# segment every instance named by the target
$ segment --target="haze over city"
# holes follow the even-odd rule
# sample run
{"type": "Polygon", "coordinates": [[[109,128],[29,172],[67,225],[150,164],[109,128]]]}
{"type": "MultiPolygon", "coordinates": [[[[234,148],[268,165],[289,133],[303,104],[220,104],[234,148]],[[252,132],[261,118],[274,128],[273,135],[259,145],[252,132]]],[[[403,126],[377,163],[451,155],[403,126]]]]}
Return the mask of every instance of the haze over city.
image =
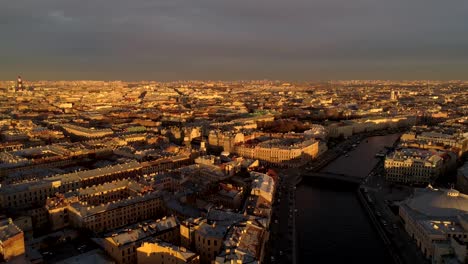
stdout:
{"type": "Polygon", "coordinates": [[[113,1],[109,0],[91,1],[24,0],[2,2],[0,10],[0,30],[2,34],[0,45],[0,79],[10,80],[19,73],[32,80],[68,80],[84,79],[107,80],[170,80],[193,79],[216,80],[257,79],[312,80],[345,79],[465,79],[468,66],[467,1],[417,0],[413,1],[357,0],[304,0],[220,1],[212,0],[190,1],[177,0],[169,1],[113,1]]]}

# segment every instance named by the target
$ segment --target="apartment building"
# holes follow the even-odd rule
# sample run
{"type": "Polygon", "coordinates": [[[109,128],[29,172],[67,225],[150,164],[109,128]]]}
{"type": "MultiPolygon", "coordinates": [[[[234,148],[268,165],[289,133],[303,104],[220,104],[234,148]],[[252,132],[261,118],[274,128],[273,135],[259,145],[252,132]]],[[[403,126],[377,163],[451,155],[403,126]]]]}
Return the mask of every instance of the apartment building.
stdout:
{"type": "Polygon", "coordinates": [[[49,222],[51,230],[56,230],[70,225],[70,217],[69,213],[71,204],[76,203],[82,203],[91,206],[97,206],[123,200],[143,194],[151,189],[150,187],[144,186],[132,180],[124,179],[125,180],[120,180],[80,189],[74,192],[58,193],[53,197],[47,199],[45,208],[48,213],[49,222]]]}
{"type": "Polygon", "coordinates": [[[303,141],[300,139],[283,138],[279,139],[273,139],[267,140],[258,144],[253,144],[245,143],[234,146],[233,152],[245,158],[252,159],[259,159],[262,163],[273,166],[286,167],[290,167],[299,166],[317,157],[319,153],[319,141],[312,139],[307,139],[303,141]]]}
{"type": "Polygon", "coordinates": [[[24,237],[23,231],[17,226],[14,223],[10,218],[5,219],[0,219],[0,261],[4,261],[8,262],[13,260],[19,257],[24,256],[25,252],[25,248],[24,237]]]}
{"type": "Polygon", "coordinates": [[[128,178],[139,174],[141,170],[141,165],[137,162],[133,161],[128,163],[105,167],[92,170],[81,171],[44,178],[44,179],[16,184],[12,184],[7,187],[0,187],[0,205],[4,208],[21,208],[39,206],[43,206],[48,197],[53,197],[57,192],[62,193],[74,190],[119,179],[128,178]]]}
{"type": "Polygon", "coordinates": [[[146,219],[153,217],[156,217],[163,214],[163,203],[161,193],[157,191],[153,192],[147,192],[125,199],[114,201],[108,203],[95,206],[82,202],[71,203],[68,207],[68,213],[70,217],[70,222],[72,226],[92,231],[92,232],[97,233],[108,231],[117,228],[146,219]]]}
{"type": "Polygon", "coordinates": [[[216,258],[214,262],[216,264],[245,263],[263,263],[265,245],[269,235],[268,231],[260,224],[254,221],[246,221],[248,222],[230,228],[223,242],[223,250],[216,258]]]}
{"type": "Polygon", "coordinates": [[[447,153],[423,150],[419,149],[412,149],[406,148],[397,150],[391,154],[386,156],[384,165],[385,171],[385,177],[387,181],[409,184],[426,184],[431,183],[438,177],[444,173],[451,158],[447,153]]]}
{"type": "Polygon", "coordinates": [[[151,242],[155,239],[160,239],[175,244],[179,243],[180,230],[179,229],[179,223],[173,215],[169,217],[165,217],[157,220],[149,220],[140,222],[137,224],[120,229],[106,235],[100,239],[106,252],[119,264],[132,264],[137,263],[137,249],[141,247],[144,242],[151,242]]]}
{"type": "Polygon", "coordinates": [[[144,242],[141,246],[137,248],[137,264],[149,264],[158,263],[165,264],[163,263],[174,264],[196,264],[200,263],[200,259],[197,254],[183,247],[180,247],[170,243],[165,242],[161,240],[156,240],[153,242],[144,242]]]}

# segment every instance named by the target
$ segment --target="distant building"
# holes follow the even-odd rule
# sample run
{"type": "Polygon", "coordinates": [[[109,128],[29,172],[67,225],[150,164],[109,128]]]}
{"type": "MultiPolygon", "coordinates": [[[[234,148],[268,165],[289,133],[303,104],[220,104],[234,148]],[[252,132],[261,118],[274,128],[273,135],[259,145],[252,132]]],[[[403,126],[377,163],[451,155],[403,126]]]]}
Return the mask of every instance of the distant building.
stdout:
{"type": "Polygon", "coordinates": [[[72,203],[68,208],[68,213],[70,217],[70,222],[73,227],[89,230],[96,233],[107,231],[146,219],[160,215],[163,213],[163,203],[161,193],[157,192],[150,192],[100,205],[95,206],[80,202],[72,203]]]}
{"type": "Polygon", "coordinates": [[[224,180],[232,176],[231,170],[228,165],[224,167],[220,166],[203,164],[195,164],[193,165],[186,166],[177,170],[177,172],[180,172],[184,177],[188,177],[195,181],[206,184],[219,181],[224,180]]]}
{"type": "Polygon", "coordinates": [[[422,127],[414,126],[411,131],[406,133],[401,136],[401,140],[403,144],[411,146],[412,145],[427,149],[440,149],[447,150],[451,151],[455,153],[459,156],[461,156],[468,151],[468,134],[463,129],[459,129],[453,128],[449,126],[445,127],[443,126],[438,129],[434,128],[422,127]]]}
{"type": "Polygon", "coordinates": [[[114,132],[110,129],[95,129],[69,124],[63,124],[62,126],[64,130],[71,134],[72,135],[85,138],[99,138],[112,135],[114,132]]]}
{"type": "Polygon", "coordinates": [[[23,82],[21,76],[18,76],[17,78],[16,87],[16,91],[23,91],[24,89],[23,82]]]}
{"type": "Polygon", "coordinates": [[[342,137],[347,138],[354,134],[374,131],[388,129],[393,129],[411,126],[416,123],[416,118],[412,116],[393,116],[391,117],[376,117],[348,120],[332,123],[326,127],[327,129],[329,137],[334,138],[342,136],[342,137]]]}
{"type": "Polygon", "coordinates": [[[24,146],[24,144],[20,142],[6,142],[4,143],[0,143],[0,152],[6,152],[19,150],[23,148],[24,146]]]}
{"type": "Polygon", "coordinates": [[[292,167],[299,166],[317,157],[320,153],[319,149],[320,143],[314,139],[288,138],[274,138],[258,143],[251,143],[247,142],[234,146],[232,152],[249,159],[258,159],[264,164],[271,166],[284,167],[292,167]]]}
{"type": "Polygon", "coordinates": [[[391,91],[390,100],[392,101],[396,101],[398,98],[398,92],[397,92],[393,90],[391,91]]]}
{"type": "Polygon", "coordinates": [[[181,167],[185,165],[189,165],[193,163],[192,159],[191,159],[190,155],[185,154],[181,154],[179,155],[161,158],[153,161],[142,162],[141,164],[142,168],[142,174],[160,173],[171,169],[176,169],[181,167]]]}
{"type": "Polygon", "coordinates": [[[304,132],[305,135],[310,135],[315,138],[324,140],[328,137],[328,133],[325,127],[321,126],[322,125],[313,124],[309,130],[305,131],[304,132]]]}
{"type": "Polygon", "coordinates": [[[431,132],[424,132],[417,136],[417,139],[424,141],[429,143],[427,144],[435,144],[437,143],[454,148],[459,152],[454,151],[459,155],[461,155],[467,151],[468,151],[468,133],[460,134],[449,135],[441,133],[431,132]]]}
{"type": "Polygon", "coordinates": [[[223,206],[227,208],[238,209],[241,205],[242,200],[243,196],[243,192],[242,188],[234,188],[233,186],[221,184],[220,183],[221,187],[220,191],[216,194],[212,196],[214,196],[214,202],[223,206]]]}
{"type": "Polygon", "coordinates": [[[125,179],[125,180],[114,181],[82,189],[72,192],[68,192],[64,194],[58,193],[54,197],[47,199],[45,209],[47,210],[49,219],[49,227],[53,230],[57,230],[68,226],[71,224],[70,217],[70,212],[74,209],[70,208],[72,204],[77,203],[84,204],[88,207],[100,206],[104,204],[115,203],[119,204],[122,200],[126,200],[139,195],[143,194],[151,188],[145,187],[134,181],[125,179]]]}
{"type": "Polygon", "coordinates": [[[110,181],[134,176],[141,171],[141,166],[138,162],[132,161],[132,162],[91,170],[81,171],[65,174],[44,178],[44,179],[17,184],[6,187],[0,187],[0,205],[4,208],[18,208],[43,206],[48,197],[53,197],[56,192],[62,193],[79,189],[85,187],[110,181]]]}
{"type": "Polygon", "coordinates": [[[455,157],[451,157],[448,153],[442,152],[437,152],[418,149],[400,149],[386,156],[384,165],[385,171],[385,177],[387,181],[408,184],[426,184],[431,183],[440,176],[444,174],[449,167],[454,165],[455,157]]]}
{"type": "Polygon", "coordinates": [[[1,133],[1,136],[5,141],[10,142],[21,141],[25,141],[29,139],[29,137],[25,132],[18,130],[8,130],[1,133]]]}
{"type": "Polygon", "coordinates": [[[272,177],[271,177],[266,174],[255,172],[251,172],[250,174],[253,178],[251,189],[251,195],[259,196],[270,203],[272,203],[275,189],[275,183],[272,177]]]}

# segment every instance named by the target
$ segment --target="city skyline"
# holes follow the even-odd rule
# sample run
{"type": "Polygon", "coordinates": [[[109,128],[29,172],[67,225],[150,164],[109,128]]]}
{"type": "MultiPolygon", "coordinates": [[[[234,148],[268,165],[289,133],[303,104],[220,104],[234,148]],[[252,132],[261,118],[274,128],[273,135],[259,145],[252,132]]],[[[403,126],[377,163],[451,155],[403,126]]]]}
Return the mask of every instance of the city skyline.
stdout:
{"type": "Polygon", "coordinates": [[[249,263],[409,263],[466,263],[468,244],[468,109],[466,104],[468,81],[345,81],[321,82],[247,81],[134,82],[116,81],[31,81],[18,76],[16,82],[0,81],[0,239],[0,263],[106,263],[129,264],[170,263],[208,264],[249,263]]]}
{"type": "Polygon", "coordinates": [[[192,3],[173,1],[169,3],[152,3],[141,0],[131,4],[124,1],[107,1],[74,3],[54,1],[24,1],[20,4],[11,2],[2,4],[0,28],[6,37],[0,44],[2,63],[0,67],[0,79],[11,79],[19,73],[31,80],[50,79],[71,80],[89,79],[112,80],[221,80],[254,79],[311,80],[350,79],[442,79],[464,79],[468,66],[468,36],[466,29],[468,3],[464,1],[413,1],[409,3],[401,1],[306,1],[298,0],[293,2],[271,1],[223,3],[209,0],[192,3]]]}

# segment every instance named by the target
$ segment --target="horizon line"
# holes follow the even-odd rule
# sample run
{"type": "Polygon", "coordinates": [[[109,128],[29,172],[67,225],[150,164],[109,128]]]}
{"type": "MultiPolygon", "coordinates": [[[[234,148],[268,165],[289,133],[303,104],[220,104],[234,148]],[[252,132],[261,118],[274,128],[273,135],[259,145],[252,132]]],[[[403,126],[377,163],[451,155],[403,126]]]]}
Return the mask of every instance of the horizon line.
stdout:
{"type": "MultiPolygon", "coordinates": [[[[81,81],[90,81],[113,82],[159,82],[163,83],[178,82],[246,82],[261,81],[284,82],[298,83],[311,82],[331,82],[335,81],[339,82],[350,81],[383,81],[406,82],[467,82],[468,79],[334,79],[312,80],[299,80],[277,79],[231,79],[233,80],[225,79],[189,79],[167,80],[143,79],[128,80],[118,79],[52,79],[25,79],[20,75],[23,81],[39,82],[44,81],[66,82],[81,81]]],[[[0,80],[0,82],[17,82],[16,78],[11,80],[0,80]]]]}

